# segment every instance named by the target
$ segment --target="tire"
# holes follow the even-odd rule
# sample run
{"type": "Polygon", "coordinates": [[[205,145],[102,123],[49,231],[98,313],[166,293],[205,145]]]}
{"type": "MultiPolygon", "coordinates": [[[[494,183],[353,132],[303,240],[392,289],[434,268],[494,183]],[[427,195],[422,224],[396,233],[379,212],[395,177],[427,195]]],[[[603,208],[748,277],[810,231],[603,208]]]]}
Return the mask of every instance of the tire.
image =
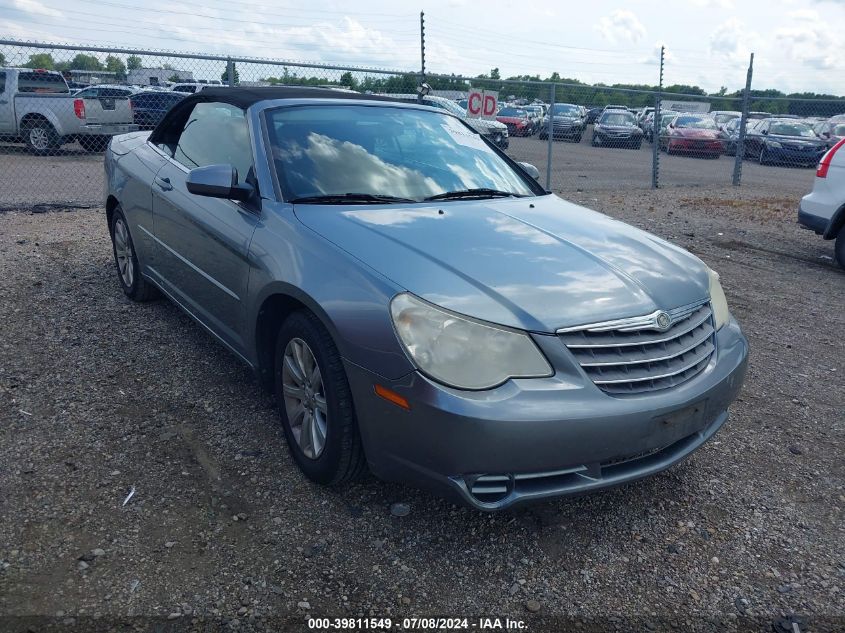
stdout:
{"type": "Polygon", "coordinates": [[[640,140],[632,145],[632,148],[635,150],[639,150],[641,149],[642,141],[640,140]]]}
{"type": "Polygon", "coordinates": [[[45,120],[35,120],[26,123],[23,131],[24,141],[31,152],[36,155],[49,155],[55,152],[61,145],[61,138],[51,124],[45,120]]]}
{"type": "Polygon", "coordinates": [[[667,143],[665,147],[665,151],[667,155],[671,155],[673,152],[672,148],[671,147],[667,141],[667,143]]]}
{"type": "Polygon", "coordinates": [[[768,162],[765,151],[765,146],[762,146],[758,157],[758,161],[760,165],[766,165],[769,163],[768,162]]]}
{"type": "Polygon", "coordinates": [[[133,241],[129,232],[128,223],[119,205],[113,212],[109,229],[113,247],[113,253],[118,279],[125,296],[136,302],[146,302],[158,297],[159,293],[140,273],[140,268],[135,250],[133,241]]]}
{"type": "Polygon", "coordinates": [[[574,143],[579,144],[581,143],[582,139],[582,134],[580,133],[573,138],[574,143]]]}
{"type": "Polygon", "coordinates": [[[359,479],[366,470],[366,461],[358,428],[351,392],[339,353],[328,331],[313,313],[303,310],[292,313],[282,324],[276,342],[274,383],[280,418],[290,451],[302,472],[312,481],[325,485],[336,485],[359,479]],[[312,434],[300,441],[308,419],[318,435],[322,432],[322,447],[312,434]],[[312,380],[302,380],[302,375],[314,366],[307,361],[308,355],[316,364],[318,385],[312,380]],[[291,420],[289,416],[295,411],[303,413],[291,420]],[[303,398],[296,397],[297,391],[303,398]],[[298,357],[304,360],[299,364],[298,357]],[[308,403],[304,408],[303,401],[308,403]]]}
{"type": "Polygon", "coordinates": [[[87,151],[97,153],[105,151],[111,139],[109,136],[84,136],[79,138],[80,145],[87,151]]]}
{"type": "Polygon", "coordinates": [[[591,146],[593,147],[597,147],[596,138],[595,134],[594,134],[591,139],[591,146]]]}
{"type": "Polygon", "coordinates": [[[845,227],[839,229],[840,230],[835,242],[834,250],[835,258],[841,268],[845,269],[845,227]]]}

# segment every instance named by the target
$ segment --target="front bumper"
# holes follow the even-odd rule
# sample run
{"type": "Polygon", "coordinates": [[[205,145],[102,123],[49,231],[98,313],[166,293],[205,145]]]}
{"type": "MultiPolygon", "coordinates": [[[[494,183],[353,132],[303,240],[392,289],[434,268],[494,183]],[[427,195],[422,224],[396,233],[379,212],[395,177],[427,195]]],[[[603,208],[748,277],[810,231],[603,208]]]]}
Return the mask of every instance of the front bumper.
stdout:
{"type": "MultiPolygon", "coordinates": [[[[599,390],[579,368],[571,373],[559,370],[550,378],[509,381],[495,389],[478,392],[457,391],[437,384],[415,372],[395,381],[387,381],[354,364],[346,363],[367,458],[372,471],[381,478],[406,482],[428,488],[455,500],[483,510],[498,510],[538,499],[584,493],[644,477],[666,468],[686,457],[714,434],[727,419],[727,409],[740,390],[746,369],[747,342],[734,321],[717,332],[717,350],[708,367],[693,379],[674,388],[634,396],[614,397],[599,390]],[[412,409],[408,412],[374,395],[376,382],[406,397],[412,409]]],[[[555,367],[566,367],[568,352],[557,337],[535,335],[535,339],[555,367]]]]}
{"type": "Polygon", "coordinates": [[[795,164],[811,166],[816,165],[821,159],[826,151],[826,148],[814,150],[800,150],[785,148],[773,148],[767,145],[766,150],[766,156],[770,162],[788,164],[795,164]]]}
{"type": "Polygon", "coordinates": [[[80,135],[112,136],[131,132],[138,131],[139,125],[134,124],[88,124],[81,126],[80,135]]]}
{"type": "Polygon", "coordinates": [[[692,139],[670,138],[668,142],[670,147],[674,150],[689,152],[712,153],[717,153],[721,154],[724,150],[724,143],[721,141],[709,141],[692,139]]]}

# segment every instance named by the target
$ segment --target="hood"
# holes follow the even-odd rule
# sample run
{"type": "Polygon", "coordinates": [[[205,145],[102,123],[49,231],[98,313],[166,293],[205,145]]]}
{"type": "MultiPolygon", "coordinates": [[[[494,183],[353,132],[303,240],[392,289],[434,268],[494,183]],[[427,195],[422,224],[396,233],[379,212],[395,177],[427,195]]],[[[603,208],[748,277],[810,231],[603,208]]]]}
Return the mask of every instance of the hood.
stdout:
{"type": "Polygon", "coordinates": [[[766,139],[781,142],[785,142],[798,145],[817,146],[823,146],[825,142],[817,138],[811,138],[804,136],[795,136],[775,134],[767,134],[769,135],[764,135],[766,139]]]}
{"type": "Polygon", "coordinates": [[[714,130],[690,128],[675,128],[671,131],[675,134],[684,138],[702,139],[711,140],[717,140],[721,138],[719,130],[714,130]]]}
{"type": "Polygon", "coordinates": [[[492,131],[503,131],[507,129],[506,125],[495,120],[476,118],[467,118],[465,121],[477,130],[492,131]]]}
{"type": "Polygon", "coordinates": [[[532,198],[449,202],[427,205],[331,206],[295,205],[295,214],[304,224],[405,289],[433,303],[482,320],[531,331],[553,332],[558,328],[639,315],[690,304],[708,297],[708,278],[705,265],[693,255],[650,234],[551,195],[532,198]]]}

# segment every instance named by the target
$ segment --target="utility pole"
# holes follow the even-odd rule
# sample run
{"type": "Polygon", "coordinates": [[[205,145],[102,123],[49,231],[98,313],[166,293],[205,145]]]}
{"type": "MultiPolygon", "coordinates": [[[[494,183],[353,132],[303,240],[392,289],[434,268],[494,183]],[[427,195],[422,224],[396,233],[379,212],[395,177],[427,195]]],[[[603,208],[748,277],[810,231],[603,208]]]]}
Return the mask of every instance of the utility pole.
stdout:
{"type": "Polygon", "coordinates": [[[659,135],[660,129],[660,112],[662,88],[663,83],[665,46],[661,46],[660,53],[659,78],[658,91],[655,98],[655,109],[654,113],[652,138],[653,142],[652,171],[652,189],[657,189],[659,186],[659,163],[660,141],[659,135]]]}
{"type": "Polygon", "coordinates": [[[420,35],[421,57],[421,63],[420,84],[425,83],[425,24],[424,13],[422,10],[420,13],[420,35]]]}
{"type": "Polygon", "coordinates": [[[732,183],[735,187],[741,185],[741,178],[742,164],[744,152],[744,146],[746,134],[746,128],[750,102],[750,92],[752,80],[754,53],[751,53],[743,98],[742,112],[736,148],[736,152],[732,183]]]}

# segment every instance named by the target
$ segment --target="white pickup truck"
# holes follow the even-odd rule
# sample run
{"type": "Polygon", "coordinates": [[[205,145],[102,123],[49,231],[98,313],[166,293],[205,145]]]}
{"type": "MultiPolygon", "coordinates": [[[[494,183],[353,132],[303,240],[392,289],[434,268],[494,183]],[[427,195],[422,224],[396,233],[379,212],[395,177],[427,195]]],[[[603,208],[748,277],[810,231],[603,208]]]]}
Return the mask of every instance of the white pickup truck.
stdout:
{"type": "Polygon", "coordinates": [[[61,73],[39,69],[13,68],[0,68],[0,140],[25,143],[34,154],[45,155],[55,152],[63,144],[78,140],[85,149],[92,151],[102,151],[107,146],[111,136],[137,130],[138,126],[134,124],[131,104],[128,98],[107,97],[81,98],[71,94],[61,73]]]}

